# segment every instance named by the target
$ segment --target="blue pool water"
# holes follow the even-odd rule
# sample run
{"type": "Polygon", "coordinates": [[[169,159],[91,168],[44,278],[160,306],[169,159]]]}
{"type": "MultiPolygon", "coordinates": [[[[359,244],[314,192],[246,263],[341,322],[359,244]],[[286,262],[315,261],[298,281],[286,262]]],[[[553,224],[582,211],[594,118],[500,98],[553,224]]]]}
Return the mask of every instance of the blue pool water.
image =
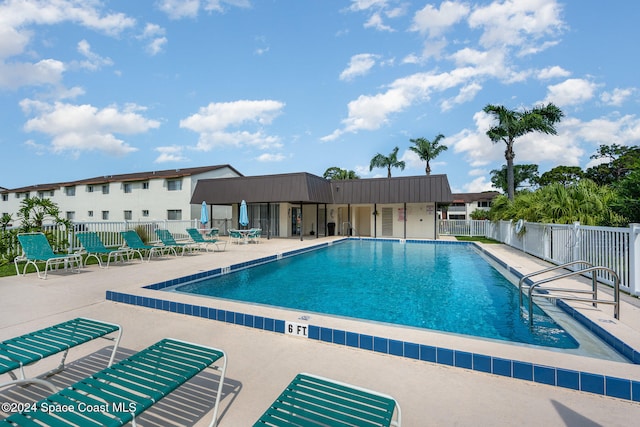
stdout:
{"type": "Polygon", "coordinates": [[[386,241],[364,240],[350,240],[332,246],[216,277],[181,285],[175,291],[312,312],[329,314],[529,344],[562,348],[578,348],[578,342],[540,309],[535,307],[535,327],[531,329],[526,318],[520,315],[517,287],[512,284],[480,256],[471,245],[452,245],[432,243],[401,243],[386,241]]]}

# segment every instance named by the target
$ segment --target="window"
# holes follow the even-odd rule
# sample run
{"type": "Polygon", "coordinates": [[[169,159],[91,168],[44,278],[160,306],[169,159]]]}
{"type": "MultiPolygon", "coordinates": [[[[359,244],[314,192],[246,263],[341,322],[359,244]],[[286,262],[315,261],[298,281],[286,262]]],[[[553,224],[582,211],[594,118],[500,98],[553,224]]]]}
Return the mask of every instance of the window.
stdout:
{"type": "Polygon", "coordinates": [[[178,191],[182,190],[182,179],[175,179],[173,180],[167,180],[167,187],[168,191],[178,191]]]}
{"type": "Polygon", "coordinates": [[[478,201],[477,203],[477,207],[483,207],[487,208],[491,207],[491,201],[478,201]]]}
{"type": "Polygon", "coordinates": [[[75,190],[76,190],[75,186],[64,187],[66,197],[67,196],[75,196],[75,190]]]}
{"type": "Polygon", "coordinates": [[[125,210],[124,213],[124,219],[127,220],[131,220],[132,218],[132,211],[130,210],[125,210]]]}
{"type": "Polygon", "coordinates": [[[38,193],[38,197],[42,199],[46,197],[53,197],[54,195],[54,191],[52,190],[50,191],[39,191],[38,193]]]}
{"type": "Polygon", "coordinates": [[[107,184],[103,185],[102,186],[102,194],[109,194],[109,185],[107,184]]]}
{"type": "Polygon", "coordinates": [[[29,192],[24,192],[26,193],[16,193],[16,198],[21,199],[19,198],[23,198],[28,199],[30,194],[29,192]]]}
{"type": "Polygon", "coordinates": [[[132,191],[132,184],[130,183],[124,183],[123,185],[124,193],[131,193],[132,191]]]}
{"type": "Polygon", "coordinates": [[[102,219],[104,220],[108,220],[109,218],[109,211],[102,211],[102,219]]]}
{"type": "Polygon", "coordinates": [[[147,181],[148,182],[143,182],[142,185],[142,189],[147,190],[149,189],[149,182],[147,181]]]}
{"type": "Polygon", "coordinates": [[[74,220],[75,218],[75,212],[73,211],[67,211],[66,214],[66,219],[69,220],[74,220]]]}
{"type": "Polygon", "coordinates": [[[87,215],[92,218],[94,216],[94,212],[91,210],[89,211],[88,211],[87,215]]]}
{"type": "Polygon", "coordinates": [[[149,210],[142,210],[142,216],[145,217],[149,217],[149,210]]]}
{"type": "Polygon", "coordinates": [[[94,190],[94,186],[92,185],[87,185],[87,192],[92,193],[94,190]]]}
{"type": "Polygon", "coordinates": [[[180,210],[168,210],[167,213],[167,219],[170,220],[182,220],[182,211],[180,210]]]}
{"type": "Polygon", "coordinates": [[[8,201],[8,194],[2,194],[2,201],[8,201]]]}

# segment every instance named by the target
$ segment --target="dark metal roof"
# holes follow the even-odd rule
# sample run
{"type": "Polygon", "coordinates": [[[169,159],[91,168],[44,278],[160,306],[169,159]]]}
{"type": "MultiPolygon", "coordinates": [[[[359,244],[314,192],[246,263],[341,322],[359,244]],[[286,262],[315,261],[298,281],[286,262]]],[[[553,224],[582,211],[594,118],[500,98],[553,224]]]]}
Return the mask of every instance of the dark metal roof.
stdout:
{"type": "Polygon", "coordinates": [[[239,203],[242,199],[249,203],[287,202],[320,203],[333,203],[330,182],[323,178],[307,173],[291,173],[285,174],[243,177],[208,179],[199,180],[197,184],[191,199],[191,204],[200,204],[203,200],[210,204],[222,205],[239,203]]]}
{"type": "Polygon", "coordinates": [[[5,189],[0,189],[1,193],[15,192],[38,191],[55,190],[64,187],[76,185],[106,184],[112,182],[122,182],[145,181],[149,179],[159,178],[170,179],[190,176],[224,168],[228,168],[240,176],[243,175],[230,165],[214,165],[212,166],[206,166],[189,168],[154,171],[100,176],[81,180],[58,183],[53,183],[41,184],[17,188],[11,190],[5,189]]]}
{"type": "Polygon", "coordinates": [[[349,204],[394,203],[422,203],[431,202],[450,203],[452,199],[449,185],[446,175],[439,175],[408,177],[330,181],[308,173],[287,174],[199,180],[197,184],[191,200],[191,204],[200,204],[203,200],[210,204],[234,204],[244,200],[248,203],[262,203],[273,202],[349,204]]]}
{"type": "Polygon", "coordinates": [[[452,200],[450,187],[446,175],[419,176],[388,178],[361,179],[338,181],[332,181],[334,203],[339,204],[349,203],[354,204],[377,203],[383,204],[396,203],[414,203],[435,202],[446,203],[452,200]]]}

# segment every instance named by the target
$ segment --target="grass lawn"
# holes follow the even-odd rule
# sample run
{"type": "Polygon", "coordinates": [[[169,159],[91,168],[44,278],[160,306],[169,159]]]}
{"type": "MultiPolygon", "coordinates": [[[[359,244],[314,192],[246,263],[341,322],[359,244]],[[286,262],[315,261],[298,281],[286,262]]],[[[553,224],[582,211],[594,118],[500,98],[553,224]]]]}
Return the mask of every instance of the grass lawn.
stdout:
{"type": "Polygon", "coordinates": [[[484,243],[491,244],[500,244],[501,242],[489,238],[478,236],[474,237],[464,236],[455,236],[457,240],[462,241],[467,241],[484,243]]]}

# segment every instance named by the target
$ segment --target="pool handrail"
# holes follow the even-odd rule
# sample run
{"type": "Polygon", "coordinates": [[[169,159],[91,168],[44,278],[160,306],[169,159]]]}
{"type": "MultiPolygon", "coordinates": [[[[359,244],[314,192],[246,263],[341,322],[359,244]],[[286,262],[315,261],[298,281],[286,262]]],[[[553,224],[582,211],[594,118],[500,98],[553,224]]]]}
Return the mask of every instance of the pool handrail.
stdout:
{"type": "Polygon", "coordinates": [[[518,287],[519,291],[519,304],[521,308],[523,304],[522,289],[525,279],[541,274],[549,272],[560,269],[565,269],[570,266],[580,264],[587,265],[588,268],[594,266],[590,262],[583,260],[578,260],[559,265],[553,266],[545,269],[530,273],[521,277],[519,281],[518,287]]]}

